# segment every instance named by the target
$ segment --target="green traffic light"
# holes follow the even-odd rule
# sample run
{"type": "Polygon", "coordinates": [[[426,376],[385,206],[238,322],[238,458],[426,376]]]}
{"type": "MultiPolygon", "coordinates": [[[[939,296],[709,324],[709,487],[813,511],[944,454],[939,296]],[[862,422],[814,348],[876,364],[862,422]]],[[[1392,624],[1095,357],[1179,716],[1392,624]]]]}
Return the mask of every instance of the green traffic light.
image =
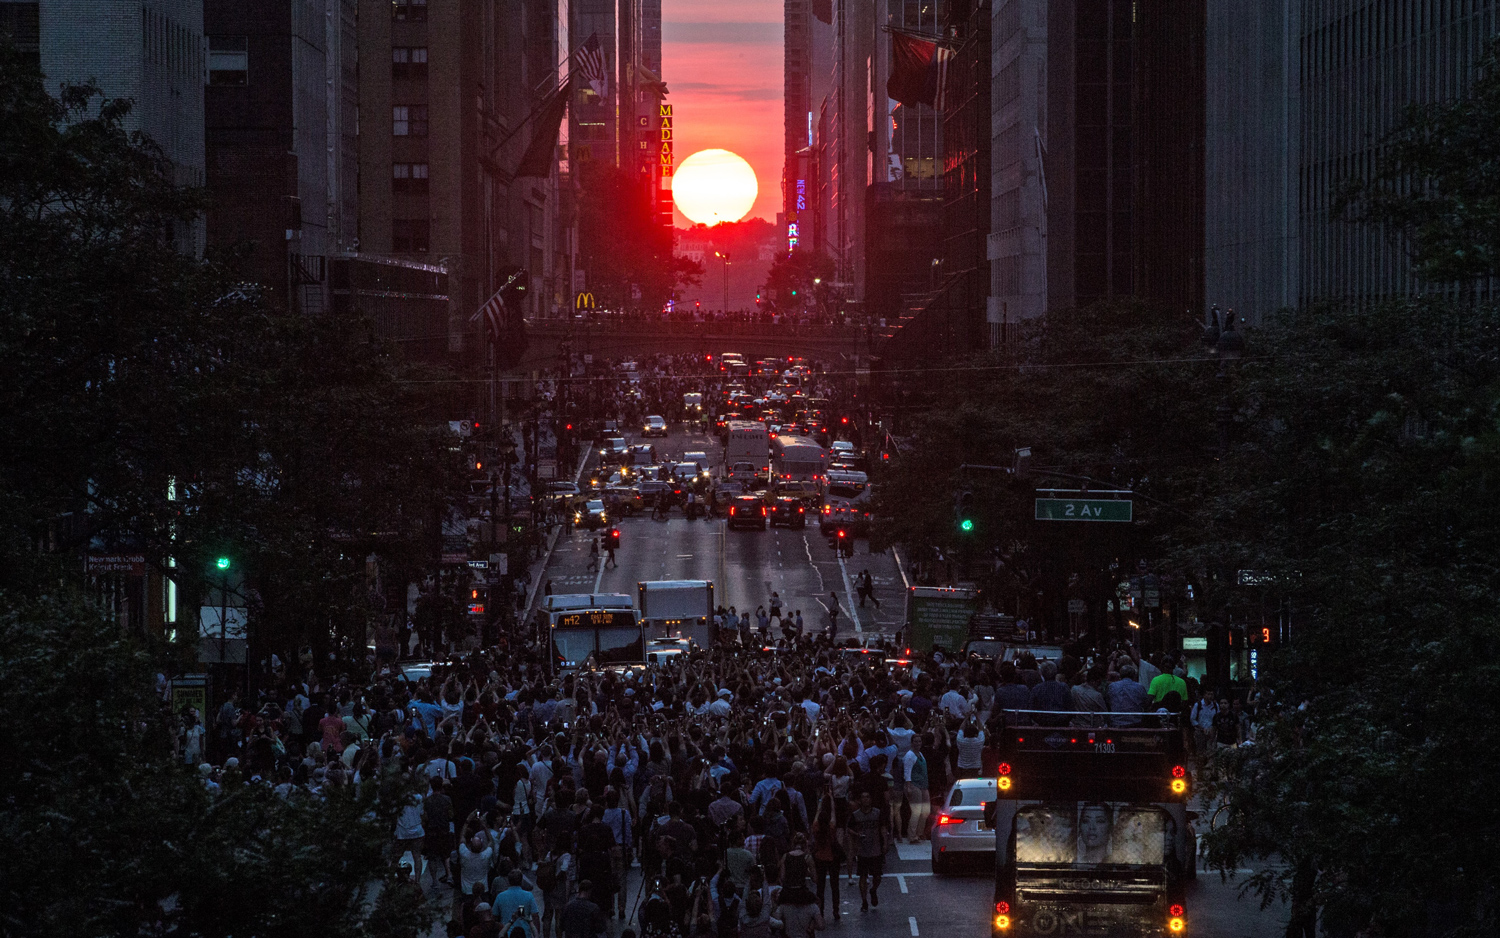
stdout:
{"type": "Polygon", "coordinates": [[[231,565],[231,559],[227,557],[219,557],[216,561],[217,568],[221,570],[228,570],[231,565]]]}
{"type": "Polygon", "coordinates": [[[974,525],[972,519],[963,519],[960,524],[961,531],[968,532],[973,531],[974,525]]]}

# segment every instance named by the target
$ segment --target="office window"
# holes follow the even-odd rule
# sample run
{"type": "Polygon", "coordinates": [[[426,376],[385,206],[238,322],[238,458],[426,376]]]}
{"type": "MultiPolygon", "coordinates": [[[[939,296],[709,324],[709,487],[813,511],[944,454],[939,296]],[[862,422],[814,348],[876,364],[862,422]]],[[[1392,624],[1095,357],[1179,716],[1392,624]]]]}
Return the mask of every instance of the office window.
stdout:
{"type": "Polygon", "coordinates": [[[242,86],[248,84],[248,39],[244,36],[214,36],[209,38],[208,84],[213,85],[237,85],[242,86]]]}
{"type": "Polygon", "coordinates": [[[427,47],[392,47],[392,74],[394,78],[425,78],[427,74],[428,52],[427,47]]]}
{"type": "Polygon", "coordinates": [[[429,249],[429,222],[425,219],[393,219],[392,250],[396,253],[427,253],[429,249]]]}
{"type": "Polygon", "coordinates": [[[428,119],[426,106],[394,106],[393,111],[393,123],[392,132],[394,136],[426,137],[428,133],[428,119]]]}
{"type": "Polygon", "coordinates": [[[427,21],[427,0],[393,0],[393,19],[400,21],[427,21]]]}
{"type": "Polygon", "coordinates": [[[428,189],[428,163],[393,163],[393,192],[427,193],[428,189]]]}

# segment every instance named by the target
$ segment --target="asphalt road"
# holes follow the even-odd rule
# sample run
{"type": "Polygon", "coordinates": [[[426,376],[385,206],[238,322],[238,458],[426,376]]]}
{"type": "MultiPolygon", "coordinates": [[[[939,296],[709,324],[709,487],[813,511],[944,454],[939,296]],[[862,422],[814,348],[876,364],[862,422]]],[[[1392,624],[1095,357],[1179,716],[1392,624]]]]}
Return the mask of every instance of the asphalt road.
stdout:
{"type": "MultiPolygon", "coordinates": [[[[855,555],[841,562],[813,519],[803,529],[729,530],[722,519],[687,520],[679,508],[666,520],[652,520],[648,514],[620,520],[621,547],[616,556],[617,567],[590,571],[590,542],[597,534],[576,529],[570,537],[560,538],[541,580],[551,581],[553,592],[622,592],[633,596],[639,580],[701,579],[714,581],[716,603],[753,613],[759,605],[768,605],[773,591],[779,594],[786,613],[802,612],[805,629],[827,629],[830,608],[836,599],[840,609],[839,636],[866,639],[894,633],[903,619],[905,586],[902,571],[893,553],[869,554],[866,540],[856,540],[855,555]],[[868,568],[875,586],[874,599],[860,609],[854,578],[868,568]]],[[[717,467],[723,451],[715,436],[674,427],[668,438],[652,440],[662,460],[679,458],[684,451],[706,451],[717,467]]]]}
{"type": "MultiPolygon", "coordinates": [[[[654,521],[647,515],[622,520],[618,567],[590,571],[589,544],[595,534],[581,530],[559,540],[541,580],[551,580],[553,592],[620,592],[634,596],[637,581],[652,579],[706,579],[716,582],[716,602],[752,611],[778,591],[787,610],[801,609],[808,628],[826,628],[831,591],[842,608],[840,637],[868,637],[895,632],[904,613],[904,579],[894,555],[870,555],[863,541],[857,543],[855,556],[843,565],[813,522],[804,530],[728,531],[722,519],[687,521],[679,510],[668,520],[654,521]],[[862,569],[870,569],[881,605],[860,609],[852,581],[862,569]],[[858,618],[858,632],[847,615],[852,607],[858,618]]],[[[966,875],[935,877],[925,845],[897,845],[887,860],[887,875],[878,909],[860,913],[857,886],[845,879],[841,887],[842,924],[827,923],[830,930],[879,938],[977,938],[988,934],[993,883],[982,862],[966,875]]],[[[1279,905],[1263,911],[1255,899],[1239,899],[1239,883],[1204,873],[1189,894],[1187,935],[1217,938],[1270,938],[1284,934],[1285,912],[1279,905]]],[[[716,461],[722,451],[714,437],[675,428],[666,440],[654,440],[662,458],[677,457],[686,450],[704,450],[716,461]]],[[[633,901],[640,882],[638,871],[632,871],[627,886],[633,901]]],[[[612,933],[618,936],[620,925],[615,920],[612,933]]]]}

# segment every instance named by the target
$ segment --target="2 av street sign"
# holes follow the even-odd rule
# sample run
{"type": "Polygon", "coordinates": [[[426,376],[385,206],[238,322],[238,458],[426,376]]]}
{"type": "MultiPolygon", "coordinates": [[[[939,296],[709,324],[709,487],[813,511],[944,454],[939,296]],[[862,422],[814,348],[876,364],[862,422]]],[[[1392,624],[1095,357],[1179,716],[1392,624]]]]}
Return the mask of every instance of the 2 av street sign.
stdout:
{"type": "Polygon", "coordinates": [[[1133,521],[1133,501],[1128,499],[1074,499],[1036,498],[1035,503],[1035,519],[1041,521],[1072,521],[1129,522],[1133,521]]]}

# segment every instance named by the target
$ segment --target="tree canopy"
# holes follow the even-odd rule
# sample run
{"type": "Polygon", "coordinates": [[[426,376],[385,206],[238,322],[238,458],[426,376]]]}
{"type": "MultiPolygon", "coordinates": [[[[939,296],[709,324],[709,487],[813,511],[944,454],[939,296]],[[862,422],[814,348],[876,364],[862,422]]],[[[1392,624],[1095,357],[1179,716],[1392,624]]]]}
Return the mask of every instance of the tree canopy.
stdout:
{"type": "Polygon", "coordinates": [[[102,99],[89,88],[66,88],[58,99],[47,94],[38,75],[7,52],[0,56],[0,347],[10,372],[0,395],[0,584],[24,593],[34,584],[77,569],[76,558],[87,548],[140,552],[178,582],[193,597],[210,557],[232,553],[264,599],[261,636],[275,647],[322,644],[328,620],[364,603],[363,560],[372,549],[399,560],[425,551],[450,475],[427,383],[363,322],[303,317],[267,305],[256,285],[235,282],[224,269],[177,250],[176,232],[202,207],[201,194],[173,186],[166,164],[150,141],[123,130],[129,103],[102,99]]]}
{"type": "Polygon", "coordinates": [[[1341,191],[1337,208],[1346,218],[1383,229],[1403,239],[1411,252],[1413,271],[1429,283],[1470,282],[1480,278],[1500,276],[1500,37],[1491,41],[1466,92],[1451,102],[1409,108],[1399,125],[1382,140],[1373,178],[1352,180],[1341,191]]]}
{"type": "Polygon", "coordinates": [[[140,552],[178,583],[186,605],[196,607],[209,557],[230,553],[258,592],[261,640],[282,650],[309,642],[326,649],[329,622],[346,622],[363,658],[366,553],[421,555],[444,497],[447,462],[423,382],[360,321],[301,318],[264,303],[258,289],[183,251],[181,233],[203,207],[201,194],[176,187],[157,147],[123,128],[129,105],[84,86],[48,95],[38,71],[0,44],[0,358],[8,367],[0,392],[0,686],[6,720],[0,741],[0,829],[11,847],[0,861],[1,920],[6,935],[415,935],[430,924],[430,912],[404,888],[386,847],[403,793],[395,779],[373,778],[305,800],[278,797],[266,786],[229,786],[217,797],[173,753],[174,719],[153,691],[165,653],[144,636],[126,635],[96,607],[79,560],[91,550],[140,552]]]}

